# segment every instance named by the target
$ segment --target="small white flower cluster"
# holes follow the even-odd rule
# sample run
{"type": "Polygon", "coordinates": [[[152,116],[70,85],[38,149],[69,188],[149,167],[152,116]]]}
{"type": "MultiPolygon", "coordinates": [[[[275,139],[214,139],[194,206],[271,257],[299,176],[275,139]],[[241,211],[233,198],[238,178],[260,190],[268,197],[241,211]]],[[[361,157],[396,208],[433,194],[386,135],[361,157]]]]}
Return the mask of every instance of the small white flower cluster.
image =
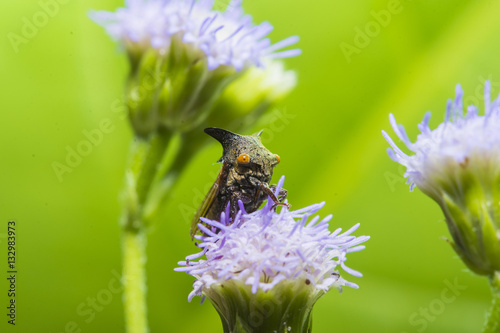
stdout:
{"type": "MultiPolygon", "coordinates": [[[[368,235],[357,237],[350,235],[357,229],[359,224],[341,234],[341,228],[331,233],[328,229],[331,214],[320,221],[319,216],[314,217],[308,222],[309,217],[323,207],[324,203],[317,204],[291,212],[284,206],[279,214],[272,209],[272,199],[262,209],[249,214],[245,212],[242,203],[234,222],[228,220],[229,212],[222,213],[220,222],[201,218],[205,225],[200,222],[199,227],[207,236],[196,236],[201,242],[198,246],[203,249],[200,253],[187,257],[185,261],[181,261],[175,271],[184,271],[196,277],[194,288],[187,299],[191,300],[195,296],[201,296],[205,290],[215,283],[220,284],[230,280],[251,286],[252,294],[260,289],[265,292],[271,289],[284,280],[296,280],[315,286],[317,290],[327,291],[332,287],[340,288],[345,285],[356,288],[356,284],[346,281],[339,273],[337,269],[339,265],[345,271],[357,277],[362,274],[349,268],[345,264],[347,253],[359,251],[365,248],[360,244],[369,239],[368,235]],[[204,255],[206,259],[194,260],[204,255]]],[[[278,193],[284,181],[282,177],[276,191],[278,193]]]]}
{"type": "Polygon", "coordinates": [[[127,46],[153,47],[162,50],[168,50],[174,37],[179,37],[183,42],[203,51],[206,55],[209,69],[214,69],[221,65],[228,65],[233,66],[238,70],[250,65],[262,66],[264,59],[292,57],[301,54],[301,50],[297,49],[276,52],[297,42],[299,37],[293,36],[271,45],[269,39],[265,38],[273,29],[272,25],[266,22],[256,25],[252,24],[252,17],[244,14],[240,0],[234,0],[229,3],[226,11],[222,13],[212,9],[215,0],[127,0],[125,8],[120,8],[115,12],[99,11],[91,13],[91,17],[95,22],[104,27],[112,37],[127,46]]]}

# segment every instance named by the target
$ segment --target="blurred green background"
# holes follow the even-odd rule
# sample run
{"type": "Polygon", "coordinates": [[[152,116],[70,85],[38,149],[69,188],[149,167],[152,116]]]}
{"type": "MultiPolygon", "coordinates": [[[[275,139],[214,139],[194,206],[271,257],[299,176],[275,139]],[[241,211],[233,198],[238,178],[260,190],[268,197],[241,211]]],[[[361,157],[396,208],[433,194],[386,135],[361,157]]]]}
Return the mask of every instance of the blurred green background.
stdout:
{"type": "MultiPolygon", "coordinates": [[[[363,272],[364,278],[350,278],[361,286],[359,290],[346,288],[341,295],[334,289],[317,302],[314,312],[314,332],[480,332],[490,300],[487,280],[471,275],[442,237],[448,235],[440,208],[417,189],[411,194],[402,177],[403,169],[389,159],[385,151],[387,144],[379,132],[390,129],[388,115],[391,111],[415,140],[418,124],[426,110],[433,110],[432,128],[442,120],[447,99],[454,96],[455,83],[461,83],[465,91],[465,103],[483,104],[483,82],[490,78],[494,96],[500,89],[499,39],[500,33],[500,1],[412,0],[351,1],[246,0],[244,6],[257,22],[268,20],[276,27],[271,36],[274,42],[293,34],[300,35],[303,55],[286,61],[287,67],[298,71],[299,83],[292,95],[276,109],[282,115],[265,127],[264,144],[283,159],[275,171],[275,181],[284,173],[290,201],[296,209],[322,200],[327,203],[320,215],[334,214],[331,228],[348,228],[361,221],[357,234],[371,235],[366,250],[350,255],[348,265],[363,272]],[[375,19],[378,12],[393,8],[393,13],[380,26],[375,19]],[[356,31],[367,29],[371,35],[363,40],[356,31]],[[341,49],[355,46],[347,56],[341,49]],[[451,290],[449,285],[458,284],[461,289],[451,290]]],[[[17,221],[18,265],[17,325],[11,328],[3,312],[0,332],[123,332],[122,304],[115,276],[121,269],[118,217],[120,213],[119,201],[131,132],[127,122],[111,109],[114,102],[121,97],[128,66],[126,59],[103,30],[87,18],[88,9],[114,9],[123,3],[119,0],[65,0],[51,17],[27,38],[14,47],[9,38],[14,33],[22,36],[22,27],[42,10],[39,1],[0,1],[1,107],[0,221],[1,261],[0,306],[6,314],[7,296],[5,235],[9,218],[17,221]],[[68,147],[75,149],[85,137],[84,132],[98,128],[105,118],[112,122],[112,129],[75,168],[58,179],[52,167],[53,161],[64,163],[68,147]],[[89,312],[91,299],[98,299],[94,317],[89,312]]],[[[188,234],[189,224],[181,210],[195,206],[220,166],[212,164],[221,156],[220,146],[215,143],[196,157],[178,184],[161,217],[150,230],[148,247],[149,317],[151,332],[221,332],[219,318],[210,303],[186,302],[194,280],[188,275],[172,271],[178,261],[195,251],[188,234]]]]}

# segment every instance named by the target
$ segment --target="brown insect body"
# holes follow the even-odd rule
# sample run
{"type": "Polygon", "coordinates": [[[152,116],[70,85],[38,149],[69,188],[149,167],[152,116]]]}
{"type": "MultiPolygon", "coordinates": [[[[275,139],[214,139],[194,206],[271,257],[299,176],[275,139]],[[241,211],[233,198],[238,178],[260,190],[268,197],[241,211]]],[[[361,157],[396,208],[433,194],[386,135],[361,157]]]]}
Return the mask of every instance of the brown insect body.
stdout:
{"type": "Polygon", "coordinates": [[[233,220],[238,210],[238,201],[241,200],[247,213],[257,210],[269,195],[277,205],[287,205],[281,202],[286,196],[286,190],[281,189],[277,199],[273,192],[274,186],[269,186],[272,176],[274,167],[279,163],[279,156],[273,154],[262,145],[260,138],[262,131],[254,135],[248,136],[236,134],[229,131],[217,128],[208,128],[204,131],[219,141],[223,148],[223,157],[217,162],[222,162],[222,167],[215,182],[202,203],[193,220],[191,227],[191,238],[198,230],[199,217],[204,217],[214,220],[220,220],[220,215],[226,208],[229,202],[230,208],[230,216],[233,220]]]}

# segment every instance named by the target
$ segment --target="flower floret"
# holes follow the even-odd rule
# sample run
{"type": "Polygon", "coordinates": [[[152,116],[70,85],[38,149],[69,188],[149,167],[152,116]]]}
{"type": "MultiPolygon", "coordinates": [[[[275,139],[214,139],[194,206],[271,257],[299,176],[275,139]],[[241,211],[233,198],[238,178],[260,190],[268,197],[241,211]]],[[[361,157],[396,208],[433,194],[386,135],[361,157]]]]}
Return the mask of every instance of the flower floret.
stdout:
{"type": "Polygon", "coordinates": [[[266,36],[274,29],[268,21],[257,25],[253,24],[251,16],[244,14],[241,0],[234,0],[230,2],[224,12],[213,10],[214,0],[127,0],[125,8],[119,8],[116,12],[98,11],[91,12],[91,17],[95,22],[104,27],[112,38],[123,43],[125,47],[129,49],[146,48],[150,46],[165,52],[171,45],[172,39],[179,38],[185,43],[191,45],[205,54],[209,69],[214,69],[222,65],[233,66],[237,71],[251,65],[263,66],[265,59],[294,57],[301,53],[300,49],[283,50],[299,41],[298,36],[292,36],[272,45],[266,36]]]}
{"type": "MultiPolygon", "coordinates": [[[[186,257],[186,261],[178,262],[182,267],[176,268],[177,271],[184,271],[198,278],[188,299],[197,295],[201,296],[213,284],[221,284],[228,280],[239,281],[243,284],[251,286],[251,291],[255,294],[258,290],[269,291],[285,280],[305,281],[317,289],[325,292],[334,287],[341,289],[345,285],[356,288],[356,284],[346,281],[339,273],[338,266],[353,276],[361,276],[361,274],[345,265],[347,253],[359,251],[365,247],[360,244],[368,240],[367,236],[356,237],[351,235],[360,225],[357,224],[342,234],[341,228],[329,233],[328,222],[332,219],[331,214],[321,220],[317,215],[308,222],[310,217],[323,207],[324,203],[317,204],[295,211],[290,211],[284,206],[279,214],[272,209],[272,199],[263,208],[250,214],[245,212],[241,203],[239,212],[233,222],[228,219],[229,214],[221,213],[221,222],[203,219],[199,226],[205,234],[195,236],[201,242],[198,246],[203,249],[198,255],[186,257]],[[191,261],[204,255],[206,259],[191,261]]],[[[278,194],[284,180],[283,176],[276,190],[278,194]]]]}

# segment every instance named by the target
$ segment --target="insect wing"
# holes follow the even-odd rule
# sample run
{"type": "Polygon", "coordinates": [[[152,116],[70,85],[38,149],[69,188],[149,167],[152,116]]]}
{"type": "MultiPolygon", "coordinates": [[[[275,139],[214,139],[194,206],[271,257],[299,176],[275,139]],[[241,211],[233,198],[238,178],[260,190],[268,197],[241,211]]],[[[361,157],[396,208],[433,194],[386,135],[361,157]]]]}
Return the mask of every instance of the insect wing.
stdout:
{"type": "Polygon", "coordinates": [[[216,180],[208,192],[201,204],[192,221],[190,231],[190,235],[192,239],[198,230],[198,224],[200,221],[200,217],[206,217],[212,207],[218,196],[221,187],[223,182],[226,178],[227,174],[227,170],[229,165],[224,162],[224,163],[218,175],[216,180]]]}

